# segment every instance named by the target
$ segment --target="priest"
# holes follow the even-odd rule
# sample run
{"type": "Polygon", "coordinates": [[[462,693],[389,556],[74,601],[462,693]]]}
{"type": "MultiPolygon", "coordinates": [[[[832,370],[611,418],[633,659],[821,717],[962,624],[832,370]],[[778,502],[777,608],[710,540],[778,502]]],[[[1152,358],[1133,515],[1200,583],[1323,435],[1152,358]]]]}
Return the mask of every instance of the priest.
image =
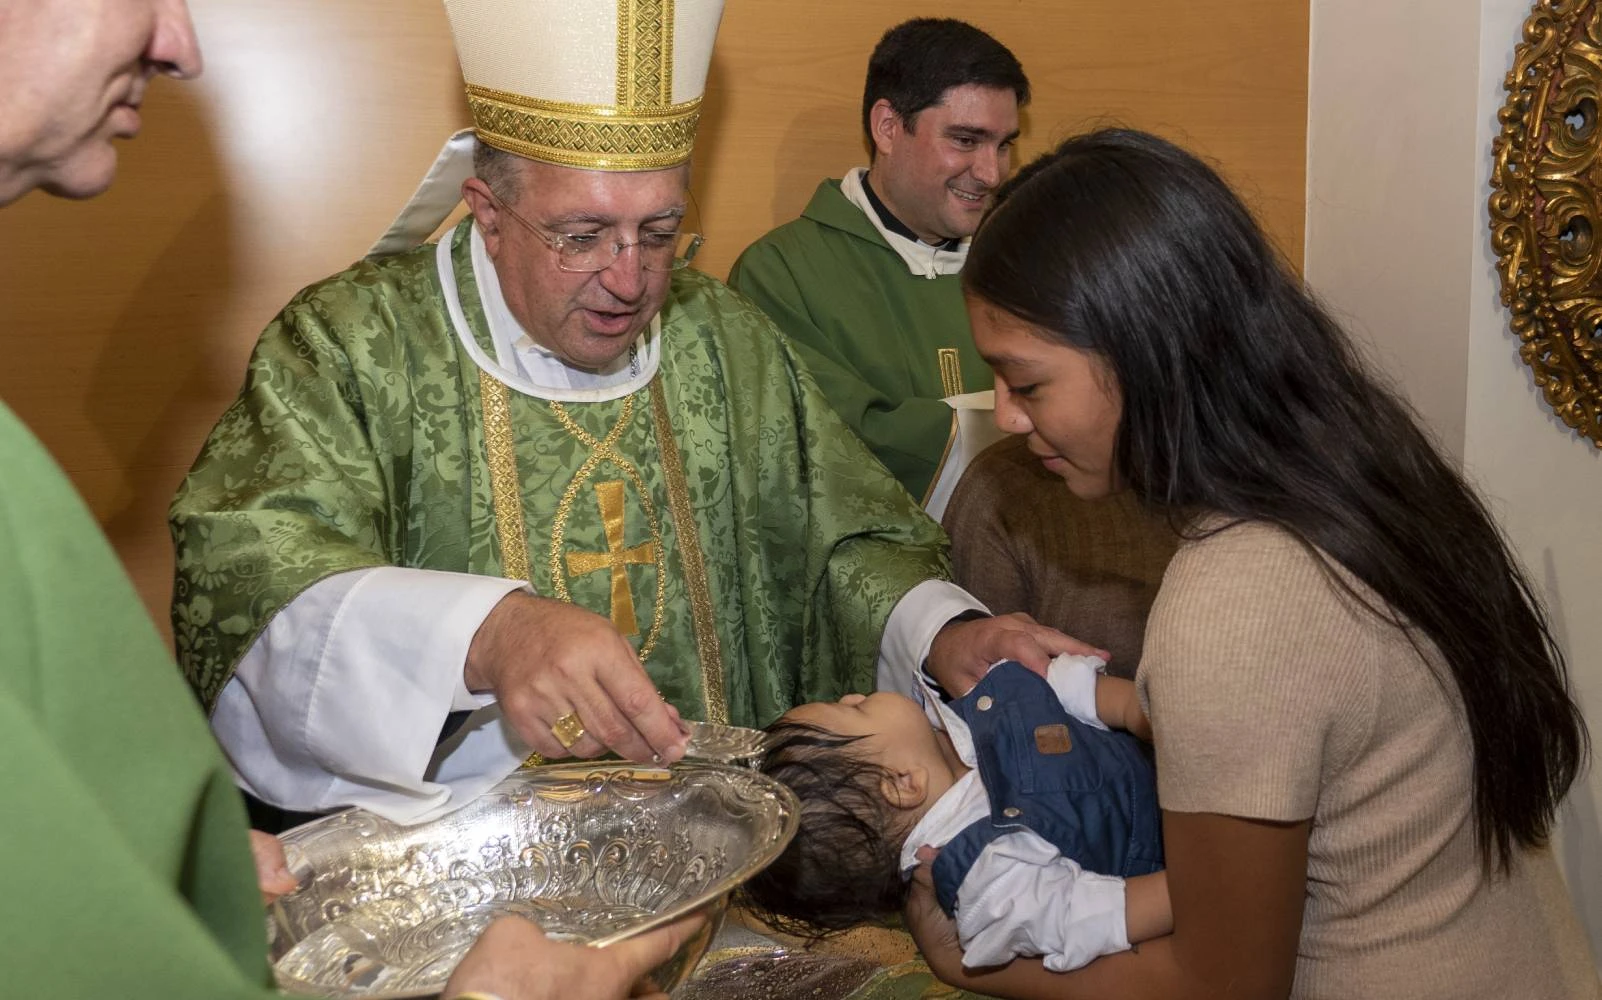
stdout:
{"type": "Polygon", "coordinates": [[[434,817],[469,800],[534,752],[547,757],[615,753],[670,762],[683,752],[681,716],[760,726],[796,703],[888,685],[908,690],[920,664],[957,690],[994,660],[1011,656],[1039,665],[1075,643],[1018,615],[995,618],[948,579],[945,538],[835,414],[786,340],[747,301],[687,266],[700,240],[684,228],[689,153],[722,0],[599,3],[446,1],[476,129],[454,140],[374,255],[298,294],[259,338],[240,397],[220,419],[171,508],[178,567],[172,615],[180,659],[246,792],[284,809],[316,812],[354,803],[403,822],[434,817]],[[434,244],[417,246],[455,203],[457,185],[471,212],[434,244]]]}

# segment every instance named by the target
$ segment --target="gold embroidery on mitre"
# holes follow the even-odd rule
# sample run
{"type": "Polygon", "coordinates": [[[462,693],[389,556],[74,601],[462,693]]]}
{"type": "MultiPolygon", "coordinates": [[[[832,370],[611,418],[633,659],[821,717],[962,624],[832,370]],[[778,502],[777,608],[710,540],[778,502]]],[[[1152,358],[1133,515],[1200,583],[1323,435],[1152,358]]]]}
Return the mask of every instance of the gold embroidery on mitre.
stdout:
{"type": "Polygon", "coordinates": [[[677,104],[621,109],[607,106],[570,104],[542,100],[471,85],[467,86],[468,102],[479,140],[510,153],[560,165],[601,170],[647,170],[667,167],[688,161],[695,137],[701,102],[700,97],[677,104]]]}
{"type": "Polygon", "coordinates": [[[619,107],[632,109],[666,105],[672,101],[672,64],[674,16],[672,0],[618,0],[617,13],[618,20],[616,98],[619,107]]]}
{"type": "Polygon", "coordinates": [[[959,354],[956,348],[939,348],[938,353],[938,364],[942,381],[943,395],[947,397],[958,395],[963,392],[963,382],[959,354]]]}
{"type": "MultiPolygon", "coordinates": [[[[589,482],[602,462],[609,462],[623,473],[638,495],[651,539],[649,550],[657,581],[651,625],[646,632],[638,653],[642,662],[648,657],[659,639],[664,624],[666,575],[660,521],[648,487],[637,467],[626,459],[616,447],[633,413],[634,395],[624,398],[619,417],[603,439],[598,439],[581,427],[558,401],[550,401],[549,406],[563,428],[591,450],[559,500],[552,527],[550,546],[550,572],[553,597],[572,602],[567,575],[580,575],[563,556],[566,548],[566,528],[579,493],[589,482]]],[[[632,628],[625,629],[620,621],[616,573],[613,578],[611,617],[614,625],[625,635],[639,634],[638,622],[633,620],[634,603],[625,572],[623,582],[632,628]]],[[[618,529],[621,538],[623,491],[618,483],[618,529]]],[[[601,497],[603,518],[608,515],[608,501],[601,497]]],[[[607,525],[608,548],[611,548],[612,527],[607,525]]]]}
{"type": "Polygon", "coordinates": [[[574,577],[609,569],[611,585],[610,603],[612,624],[624,635],[631,636],[640,634],[627,571],[629,564],[657,565],[657,542],[651,541],[626,548],[625,536],[626,518],[625,483],[618,479],[595,484],[595,492],[602,515],[607,546],[605,553],[577,552],[567,554],[568,573],[574,577]]]}

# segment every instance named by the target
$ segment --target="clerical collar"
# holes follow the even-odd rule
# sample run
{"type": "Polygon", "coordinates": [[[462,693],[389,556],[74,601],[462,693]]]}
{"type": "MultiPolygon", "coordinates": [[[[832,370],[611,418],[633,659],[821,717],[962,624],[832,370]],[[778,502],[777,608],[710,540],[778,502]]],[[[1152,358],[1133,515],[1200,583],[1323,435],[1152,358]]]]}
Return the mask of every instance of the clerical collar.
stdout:
{"type": "Polygon", "coordinates": [[[865,171],[860,179],[863,191],[874,212],[887,230],[924,245],[947,251],[956,251],[961,245],[963,240],[954,237],[932,243],[923,240],[890,211],[873,189],[869,181],[868,175],[865,171]]]}
{"type": "Polygon", "coordinates": [[[440,239],[436,254],[436,267],[456,334],[476,363],[515,391],[543,399],[579,403],[617,399],[643,388],[657,372],[661,350],[660,315],[656,316],[629,352],[603,371],[593,372],[569,367],[552,352],[533,342],[510,312],[501,293],[499,279],[476,225],[469,224],[469,253],[479,301],[493,347],[494,356],[486,355],[468,328],[455,279],[451,235],[440,239]]]}

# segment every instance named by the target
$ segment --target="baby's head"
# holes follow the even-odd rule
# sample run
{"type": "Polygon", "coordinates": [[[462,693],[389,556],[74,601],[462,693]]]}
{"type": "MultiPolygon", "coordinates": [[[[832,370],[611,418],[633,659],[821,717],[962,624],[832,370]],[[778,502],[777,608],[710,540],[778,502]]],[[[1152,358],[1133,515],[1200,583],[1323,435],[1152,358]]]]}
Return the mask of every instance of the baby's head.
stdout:
{"type": "Polygon", "coordinates": [[[802,805],[798,834],[777,860],[745,885],[746,896],[781,930],[809,937],[882,920],[901,910],[909,890],[900,870],[900,854],[907,835],[952,780],[936,735],[917,703],[898,694],[881,693],[870,696],[850,695],[836,703],[812,703],[795,708],[768,727],[769,741],[760,769],[793,789],[802,805]]]}

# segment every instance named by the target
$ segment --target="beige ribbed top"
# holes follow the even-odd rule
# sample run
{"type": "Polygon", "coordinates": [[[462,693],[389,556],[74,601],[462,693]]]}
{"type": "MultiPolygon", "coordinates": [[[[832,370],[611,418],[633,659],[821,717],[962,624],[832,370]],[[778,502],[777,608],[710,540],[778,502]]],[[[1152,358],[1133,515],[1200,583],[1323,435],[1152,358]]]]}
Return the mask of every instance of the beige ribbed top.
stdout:
{"type": "Polygon", "coordinates": [[[1549,853],[1522,856],[1507,877],[1484,875],[1473,833],[1470,739],[1460,701],[1433,645],[1421,637],[1435,670],[1410,645],[1405,636],[1342,594],[1309,551],[1280,529],[1253,522],[1181,546],[1165,576],[1149,621],[1138,685],[1154,726],[1162,808],[1292,822],[1311,817],[1306,904],[1293,998],[1432,1000],[1594,998],[1602,994],[1593,963],[1549,853]]]}

